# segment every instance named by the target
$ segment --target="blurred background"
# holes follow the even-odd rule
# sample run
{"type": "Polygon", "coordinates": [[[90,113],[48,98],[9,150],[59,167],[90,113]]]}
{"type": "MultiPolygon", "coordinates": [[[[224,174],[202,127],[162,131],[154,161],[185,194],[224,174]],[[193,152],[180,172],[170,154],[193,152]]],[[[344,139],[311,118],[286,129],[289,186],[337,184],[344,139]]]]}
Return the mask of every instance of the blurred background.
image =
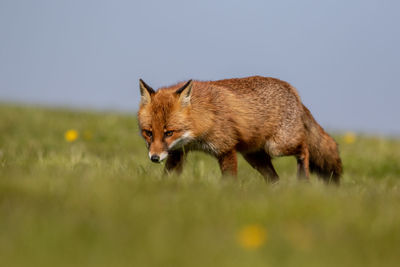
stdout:
{"type": "Polygon", "coordinates": [[[271,76],[285,80],[297,87],[304,102],[310,109],[320,124],[329,130],[400,136],[399,106],[400,94],[398,79],[400,75],[400,2],[395,0],[313,1],[309,0],[261,1],[176,1],[75,0],[65,1],[39,0],[0,0],[0,102],[5,102],[102,110],[114,110],[133,113],[138,107],[139,98],[138,79],[142,78],[154,88],[189,79],[209,80],[256,75],[271,76]]]}

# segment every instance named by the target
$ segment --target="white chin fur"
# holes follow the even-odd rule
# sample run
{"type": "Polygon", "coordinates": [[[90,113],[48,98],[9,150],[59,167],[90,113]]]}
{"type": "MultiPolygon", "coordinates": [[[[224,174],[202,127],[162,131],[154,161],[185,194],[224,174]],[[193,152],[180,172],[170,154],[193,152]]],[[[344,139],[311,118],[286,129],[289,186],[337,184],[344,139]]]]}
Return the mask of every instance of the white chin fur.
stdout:
{"type": "Polygon", "coordinates": [[[160,161],[162,161],[168,157],[168,153],[166,152],[162,152],[160,155],[160,161]]]}
{"type": "Polygon", "coordinates": [[[192,138],[192,134],[191,131],[186,131],[182,136],[172,142],[168,147],[169,150],[173,149],[180,145],[184,145],[188,143],[192,138]]]}

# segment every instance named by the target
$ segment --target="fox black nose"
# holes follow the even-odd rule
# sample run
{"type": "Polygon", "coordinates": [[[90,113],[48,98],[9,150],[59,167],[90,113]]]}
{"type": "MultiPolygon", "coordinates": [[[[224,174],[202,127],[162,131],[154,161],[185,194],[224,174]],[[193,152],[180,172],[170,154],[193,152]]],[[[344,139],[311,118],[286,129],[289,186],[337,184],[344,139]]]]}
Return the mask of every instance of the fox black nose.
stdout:
{"type": "Polygon", "coordinates": [[[160,162],[160,157],[157,155],[152,155],[151,158],[152,163],[153,162],[158,162],[156,163],[160,162]]]}

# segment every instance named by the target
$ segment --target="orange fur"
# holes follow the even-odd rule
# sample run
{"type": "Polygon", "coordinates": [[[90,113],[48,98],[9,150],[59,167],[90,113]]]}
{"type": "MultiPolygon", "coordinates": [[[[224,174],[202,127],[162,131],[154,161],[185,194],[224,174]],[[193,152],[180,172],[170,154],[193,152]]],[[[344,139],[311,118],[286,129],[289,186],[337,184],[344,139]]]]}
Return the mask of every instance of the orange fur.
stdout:
{"type": "Polygon", "coordinates": [[[142,99],[138,114],[140,128],[149,148],[149,155],[153,161],[161,161],[165,155],[169,155],[165,167],[167,172],[177,169],[181,170],[183,158],[182,151],[199,150],[212,154],[218,159],[222,173],[236,175],[237,171],[236,152],[242,153],[245,159],[269,181],[276,181],[278,177],[271,162],[272,157],[295,155],[298,160],[298,178],[309,178],[309,172],[313,171],[326,180],[338,183],[342,170],[337,144],[319,125],[308,110],[302,103],[296,89],[286,82],[272,78],[254,76],[254,77],[231,79],[216,81],[191,81],[160,89],[156,92],[141,80],[141,91],[142,99]]]}

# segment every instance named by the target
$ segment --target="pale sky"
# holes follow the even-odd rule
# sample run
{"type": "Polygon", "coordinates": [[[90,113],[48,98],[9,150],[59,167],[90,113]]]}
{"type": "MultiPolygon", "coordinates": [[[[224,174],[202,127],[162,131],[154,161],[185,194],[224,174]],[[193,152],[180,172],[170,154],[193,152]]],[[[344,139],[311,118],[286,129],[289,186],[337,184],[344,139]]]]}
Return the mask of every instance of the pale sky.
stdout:
{"type": "Polygon", "coordinates": [[[378,0],[337,1],[331,0],[231,1],[189,1],[67,0],[0,0],[0,102],[8,101],[90,109],[130,111],[133,115],[138,106],[139,98],[138,79],[142,78],[154,88],[189,79],[209,80],[256,75],[270,76],[288,81],[298,89],[303,101],[323,127],[332,130],[343,131],[350,130],[367,133],[400,135],[400,91],[398,79],[400,75],[400,1],[378,0]]]}

